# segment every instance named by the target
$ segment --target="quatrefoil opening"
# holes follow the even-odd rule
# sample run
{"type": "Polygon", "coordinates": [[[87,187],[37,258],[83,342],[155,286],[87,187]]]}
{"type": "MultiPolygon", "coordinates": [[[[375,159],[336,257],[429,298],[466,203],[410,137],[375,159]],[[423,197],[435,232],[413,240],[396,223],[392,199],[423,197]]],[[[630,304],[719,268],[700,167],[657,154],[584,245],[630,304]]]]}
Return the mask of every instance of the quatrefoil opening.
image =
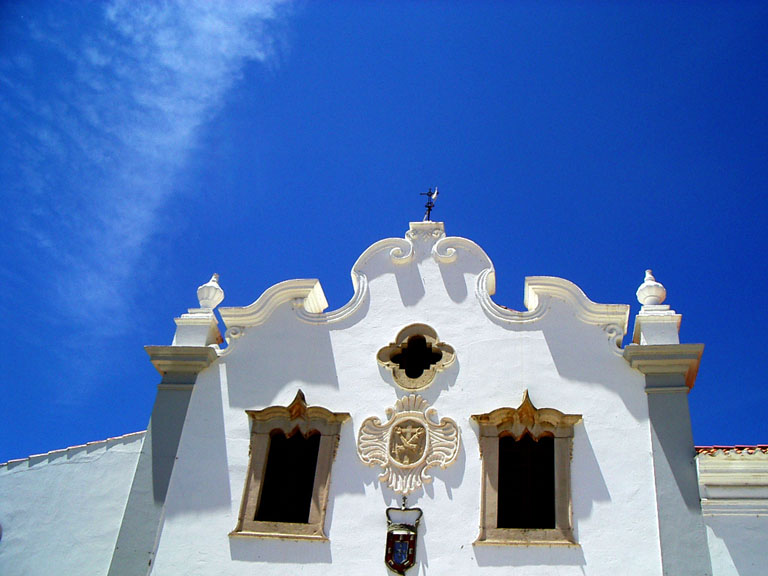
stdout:
{"type": "Polygon", "coordinates": [[[430,385],[437,373],[451,365],[455,358],[455,351],[450,345],[439,341],[436,331],[428,325],[422,324],[412,324],[400,331],[394,342],[378,350],[377,359],[380,365],[390,370],[397,385],[407,390],[421,390],[430,385]]]}

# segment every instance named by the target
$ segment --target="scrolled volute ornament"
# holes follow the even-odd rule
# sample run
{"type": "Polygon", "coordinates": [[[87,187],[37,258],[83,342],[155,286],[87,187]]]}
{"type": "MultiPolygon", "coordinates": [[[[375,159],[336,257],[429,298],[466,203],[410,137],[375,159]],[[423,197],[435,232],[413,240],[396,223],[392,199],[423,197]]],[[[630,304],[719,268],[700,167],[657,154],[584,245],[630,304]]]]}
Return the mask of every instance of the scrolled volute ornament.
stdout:
{"type": "Polygon", "coordinates": [[[358,454],[362,462],[370,466],[378,465],[384,469],[378,479],[397,493],[406,495],[418,489],[426,482],[430,482],[433,478],[426,472],[434,466],[446,468],[456,460],[460,445],[460,429],[454,421],[448,418],[437,420],[437,413],[421,396],[413,394],[398,400],[393,408],[386,409],[387,421],[383,423],[376,417],[369,417],[363,423],[358,434],[358,454]]]}

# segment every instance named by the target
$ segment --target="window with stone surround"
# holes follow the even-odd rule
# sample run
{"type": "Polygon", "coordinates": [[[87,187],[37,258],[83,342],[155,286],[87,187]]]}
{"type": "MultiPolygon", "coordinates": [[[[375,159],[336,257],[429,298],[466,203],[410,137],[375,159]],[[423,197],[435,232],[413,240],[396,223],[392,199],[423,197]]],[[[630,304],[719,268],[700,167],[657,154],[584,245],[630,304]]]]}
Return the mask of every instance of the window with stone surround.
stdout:
{"type": "Polygon", "coordinates": [[[300,389],[289,407],[275,406],[256,411],[247,410],[251,425],[250,459],[237,527],[230,535],[235,536],[274,537],[281,538],[327,540],[324,526],[332,464],[338,443],[341,424],[349,418],[348,413],[335,413],[320,407],[308,406],[300,389]]]}
{"type": "Polygon", "coordinates": [[[486,414],[473,415],[472,419],[478,424],[483,470],[480,531],[476,544],[547,545],[575,545],[572,526],[570,477],[570,466],[574,425],[581,420],[581,415],[566,414],[554,409],[536,409],[526,392],[519,408],[500,408],[486,414]]]}

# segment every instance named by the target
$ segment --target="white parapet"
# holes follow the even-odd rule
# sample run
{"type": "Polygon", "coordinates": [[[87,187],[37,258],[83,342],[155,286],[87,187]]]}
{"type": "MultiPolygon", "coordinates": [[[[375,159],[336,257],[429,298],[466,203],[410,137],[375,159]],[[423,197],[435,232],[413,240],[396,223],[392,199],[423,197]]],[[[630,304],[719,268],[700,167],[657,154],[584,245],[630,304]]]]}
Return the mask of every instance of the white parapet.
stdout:
{"type": "Polygon", "coordinates": [[[702,509],[705,515],[768,515],[768,446],[745,446],[723,447],[697,447],[697,461],[702,509]]]}

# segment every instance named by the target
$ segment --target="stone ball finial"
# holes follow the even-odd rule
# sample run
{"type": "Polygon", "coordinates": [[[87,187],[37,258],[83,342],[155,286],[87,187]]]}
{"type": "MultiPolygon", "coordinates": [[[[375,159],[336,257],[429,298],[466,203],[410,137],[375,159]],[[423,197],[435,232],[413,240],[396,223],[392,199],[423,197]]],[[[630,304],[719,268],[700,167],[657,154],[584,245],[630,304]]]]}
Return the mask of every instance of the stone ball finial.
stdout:
{"type": "Polygon", "coordinates": [[[214,273],[208,282],[198,287],[197,292],[200,308],[212,309],[216,308],[224,299],[224,292],[218,283],[219,275],[220,274],[214,273]]]}
{"type": "Polygon", "coordinates": [[[658,305],[663,303],[666,297],[666,290],[663,285],[655,280],[651,269],[647,269],[645,273],[645,277],[644,281],[637,290],[636,295],[638,300],[641,305],[658,305]]]}

